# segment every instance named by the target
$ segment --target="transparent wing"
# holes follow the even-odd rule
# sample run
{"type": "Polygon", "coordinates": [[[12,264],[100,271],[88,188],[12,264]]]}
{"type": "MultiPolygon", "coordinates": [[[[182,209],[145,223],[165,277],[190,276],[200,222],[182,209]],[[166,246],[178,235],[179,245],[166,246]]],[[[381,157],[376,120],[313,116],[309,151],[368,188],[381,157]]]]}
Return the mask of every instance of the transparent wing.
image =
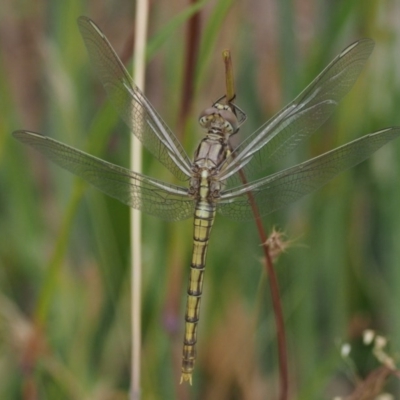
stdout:
{"type": "Polygon", "coordinates": [[[99,77],[108,95],[119,114],[135,135],[152,154],[180,180],[186,180],[190,175],[191,171],[190,167],[191,162],[180,142],[158,114],[147,99],[135,84],[105,36],[92,20],[86,17],[79,17],[78,26],[88,51],[91,62],[99,77]]]}
{"type": "Polygon", "coordinates": [[[267,165],[287,154],[303,140],[307,138],[319,127],[324,123],[334,110],[337,104],[352,87],[374,47],[373,41],[369,39],[362,39],[349,46],[341,53],[318,75],[316,79],[287,106],[236,147],[227,162],[228,166],[220,179],[227,179],[227,187],[234,187],[240,184],[240,178],[236,172],[242,168],[248,182],[252,180],[258,172],[263,171],[267,165]]]}
{"type": "Polygon", "coordinates": [[[259,180],[246,184],[240,187],[229,190],[223,192],[217,209],[221,214],[233,219],[242,220],[254,218],[251,207],[249,192],[261,215],[266,215],[297,200],[303,196],[319,188],[341,172],[356,165],[364,160],[382,146],[400,135],[400,127],[392,127],[369,134],[317,157],[259,180]]]}
{"type": "Polygon", "coordinates": [[[117,199],[129,206],[165,220],[181,220],[193,216],[194,208],[194,201],[188,197],[187,189],[179,186],[169,185],[102,160],[40,134],[21,130],[13,132],[13,136],[22,142],[33,147],[55,163],[85,180],[108,195],[117,199]]]}

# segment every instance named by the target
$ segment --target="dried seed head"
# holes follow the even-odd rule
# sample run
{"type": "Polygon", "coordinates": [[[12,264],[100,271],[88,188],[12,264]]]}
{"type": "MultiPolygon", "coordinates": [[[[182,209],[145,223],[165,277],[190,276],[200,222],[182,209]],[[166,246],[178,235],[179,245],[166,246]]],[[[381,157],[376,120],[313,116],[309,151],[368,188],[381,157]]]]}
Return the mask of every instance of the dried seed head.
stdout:
{"type": "Polygon", "coordinates": [[[286,240],[287,236],[283,231],[279,231],[274,226],[271,233],[265,242],[260,245],[263,246],[267,246],[270,255],[273,262],[277,259],[281,253],[285,252],[289,247],[291,247],[294,242],[298,240],[298,238],[290,240],[286,240]]]}

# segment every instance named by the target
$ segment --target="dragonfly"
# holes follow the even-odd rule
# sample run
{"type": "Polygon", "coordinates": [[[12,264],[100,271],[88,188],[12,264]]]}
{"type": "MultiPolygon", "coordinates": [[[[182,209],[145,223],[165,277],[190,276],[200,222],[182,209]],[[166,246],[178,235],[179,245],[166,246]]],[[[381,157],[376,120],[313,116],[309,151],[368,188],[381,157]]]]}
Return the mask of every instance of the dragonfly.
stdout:
{"type": "Polygon", "coordinates": [[[186,183],[180,185],[170,184],[107,162],[41,134],[25,130],[12,132],[15,138],[31,146],[58,165],[82,178],[103,192],[134,208],[171,222],[193,217],[193,250],[190,267],[184,327],[181,380],[191,383],[196,357],[197,333],[208,243],[216,212],[232,219],[240,221],[254,218],[253,206],[257,207],[259,216],[263,216],[289,204],[325,184],[339,173],[362,162],[382,146],[400,135],[400,127],[389,127],[366,135],[314,158],[270,175],[259,177],[270,164],[286,155],[321,126],[332,113],[338,103],[352,87],[373,49],[375,43],[370,39],[362,39],[348,46],[290,103],[236,146],[232,145],[232,139],[246,119],[246,115],[231,99],[221,98],[200,114],[199,123],[206,135],[200,142],[191,160],[177,138],[134,82],[100,28],[88,17],[79,17],[78,25],[91,61],[111,101],[122,119],[150,153],[179,180],[186,183]]]}

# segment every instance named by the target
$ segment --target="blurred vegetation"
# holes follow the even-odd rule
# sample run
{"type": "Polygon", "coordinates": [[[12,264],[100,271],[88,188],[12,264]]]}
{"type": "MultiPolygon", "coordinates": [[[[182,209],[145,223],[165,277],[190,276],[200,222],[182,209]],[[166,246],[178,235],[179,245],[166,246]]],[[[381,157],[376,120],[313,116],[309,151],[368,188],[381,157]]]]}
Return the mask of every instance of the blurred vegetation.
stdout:
{"type": "MultiPolygon", "coordinates": [[[[93,73],[75,22],[78,15],[87,15],[99,24],[119,54],[124,52],[133,30],[134,3],[125,0],[32,2],[4,0],[0,8],[0,399],[128,399],[130,350],[129,209],[93,189],[11,138],[12,130],[24,128],[40,132],[115,163],[126,167],[129,133],[105,98],[104,92],[93,73]],[[39,331],[35,321],[43,321],[39,331]]],[[[300,92],[337,53],[357,38],[372,37],[377,46],[360,79],[330,120],[303,146],[278,165],[271,165],[271,171],[311,157],[377,129],[400,124],[399,3],[391,0],[295,1],[202,1],[200,40],[190,117],[183,131],[179,128],[187,27],[189,2],[173,0],[153,3],[150,12],[149,57],[146,93],[165,120],[180,135],[190,155],[202,135],[196,124],[197,114],[224,92],[222,49],[231,48],[237,82],[237,102],[249,115],[241,134],[249,134],[300,92]]],[[[371,328],[386,335],[394,352],[400,350],[400,158],[400,142],[394,142],[354,169],[341,175],[320,191],[263,220],[265,228],[279,227],[293,243],[276,264],[282,295],[289,348],[291,399],[328,399],[351,392],[354,380],[340,354],[339,341],[359,343],[363,329],[371,328]]],[[[269,292],[261,259],[262,255],[254,223],[236,223],[217,217],[210,244],[199,334],[198,359],[192,388],[178,387],[186,284],[191,248],[191,222],[169,223],[143,216],[143,336],[142,375],[143,399],[274,399],[277,391],[276,339],[269,292]]],[[[145,153],[144,173],[172,182],[168,173],[145,153]]],[[[371,371],[367,353],[357,350],[354,355],[355,370],[363,377],[371,371]]],[[[386,391],[400,397],[398,381],[390,379],[386,391]]]]}

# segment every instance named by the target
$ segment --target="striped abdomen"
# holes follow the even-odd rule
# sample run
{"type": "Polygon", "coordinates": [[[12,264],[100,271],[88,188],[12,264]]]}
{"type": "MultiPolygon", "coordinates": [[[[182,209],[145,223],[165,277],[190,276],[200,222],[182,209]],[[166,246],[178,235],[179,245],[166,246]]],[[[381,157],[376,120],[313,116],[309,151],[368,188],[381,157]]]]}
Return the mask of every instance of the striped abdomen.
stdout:
{"type": "Polygon", "coordinates": [[[187,301],[185,317],[185,328],[183,352],[181,381],[192,381],[192,374],[196,357],[197,326],[199,319],[201,298],[204,274],[205,266],[205,261],[209,237],[215,214],[215,204],[204,200],[199,200],[196,206],[194,221],[194,240],[192,260],[190,270],[187,301]]]}

